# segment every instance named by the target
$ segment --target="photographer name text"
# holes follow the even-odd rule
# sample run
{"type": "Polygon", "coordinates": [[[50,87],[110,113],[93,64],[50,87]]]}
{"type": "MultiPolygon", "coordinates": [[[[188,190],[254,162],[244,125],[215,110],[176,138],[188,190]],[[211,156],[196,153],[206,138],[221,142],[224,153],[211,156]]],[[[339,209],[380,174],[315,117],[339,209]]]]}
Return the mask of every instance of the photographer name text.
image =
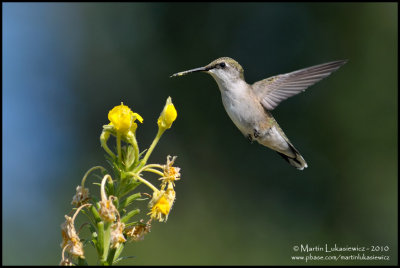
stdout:
{"type": "Polygon", "coordinates": [[[293,249],[296,251],[301,252],[323,252],[327,253],[336,252],[386,252],[390,250],[389,246],[374,245],[368,246],[361,246],[357,245],[355,246],[351,246],[347,245],[343,246],[335,244],[331,245],[326,244],[321,246],[322,245],[317,245],[301,244],[293,249]]]}

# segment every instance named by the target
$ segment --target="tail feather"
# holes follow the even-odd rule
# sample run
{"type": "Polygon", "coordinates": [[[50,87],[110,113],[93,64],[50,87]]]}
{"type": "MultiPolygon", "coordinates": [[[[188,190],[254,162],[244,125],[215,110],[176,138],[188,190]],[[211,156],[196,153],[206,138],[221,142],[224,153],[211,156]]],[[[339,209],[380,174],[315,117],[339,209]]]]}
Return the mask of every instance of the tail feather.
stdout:
{"type": "Polygon", "coordinates": [[[295,156],[296,157],[292,157],[288,156],[287,155],[277,151],[278,154],[290,164],[300,170],[304,170],[303,169],[308,167],[307,163],[294,146],[288,142],[290,148],[295,156]]]}

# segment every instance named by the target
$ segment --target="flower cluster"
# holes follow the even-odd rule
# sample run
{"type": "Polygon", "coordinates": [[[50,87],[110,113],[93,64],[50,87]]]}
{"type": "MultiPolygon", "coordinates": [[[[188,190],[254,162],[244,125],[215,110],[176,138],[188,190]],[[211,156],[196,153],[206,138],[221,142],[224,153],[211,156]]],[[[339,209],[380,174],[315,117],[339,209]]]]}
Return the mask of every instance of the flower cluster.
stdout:
{"type": "Polygon", "coordinates": [[[149,213],[152,219],[160,220],[160,222],[167,221],[169,213],[175,200],[176,193],[174,192],[175,181],[180,180],[180,168],[172,166],[176,158],[176,156],[171,159],[171,156],[168,156],[166,165],[162,166],[163,173],[161,174],[163,175],[160,179],[162,182],[160,186],[160,190],[154,191],[151,201],[149,202],[149,206],[151,210],[149,213]],[[168,188],[165,190],[166,186],[168,188]]]}
{"type": "Polygon", "coordinates": [[[156,136],[148,149],[140,152],[136,137],[136,133],[138,126],[137,122],[143,123],[143,119],[138,113],[134,113],[130,108],[122,103],[109,111],[108,115],[109,123],[103,126],[103,130],[100,136],[100,143],[105,151],[114,172],[114,180],[104,167],[98,166],[91,168],[83,177],[81,185],[77,186],[76,193],[73,197],[71,204],[77,208],[73,217],[65,216],[66,220],[61,226],[61,231],[63,240],[61,244],[62,249],[62,259],[59,265],[74,265],[73,259],[77,259],[79,265],[87,265],[84,253],[84,245],[75,229],[74,222],[79,212],[85,209],[85,214],[90,221],[82,226],[89,226],[92,237],[88,239],[96,248],[99,258],[99,263],[103,265],[111,265],[116,263],[120,260],[119,256],[126,242],[143,240],[145,235],[150,232],[152,219],[163,223],[167,220],[175,199],[176,194],[174,189],[176,181],[180,179],[180,168],[173,166],[176,158],[168,155],[166,165],[146,163],[164,132],[171,127],[178,115],[174,105],[169,97],[157,121],[158,131],[156,136]],[[137,221],[130,221],[134,216],[140,213],[140,209],[133,209],[129,206],[136,200],[145,200],[140,198],[143,194],[134,191],[141,183],[154,191],[148,204],[150,216],[146,223],[141,219],[137,221]],[[100,200],[89,194],[89,189],[85,187],[85,182],[90,173],[99,168],[103,175],[100,185],[100,200]],[[144,172],[149,172],[157,174],[161,183],[159,189],[143,177],[144,172]],[[108,142],[111,136],[116,137],[116,153],[108,147],[108,142]]]}

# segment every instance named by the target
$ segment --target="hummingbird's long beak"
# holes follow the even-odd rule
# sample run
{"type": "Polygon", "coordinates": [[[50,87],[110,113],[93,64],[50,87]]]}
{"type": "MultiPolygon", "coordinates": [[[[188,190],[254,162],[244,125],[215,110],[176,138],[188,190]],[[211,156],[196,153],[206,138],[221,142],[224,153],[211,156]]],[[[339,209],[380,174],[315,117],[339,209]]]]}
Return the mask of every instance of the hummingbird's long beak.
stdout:
{"type": "Polygon", "coordinates": [[[207,65],[206,67],[201,67],[185,71],[177,73],[174,74],[169,77],[172,77],[181,76],[186,75],[186,74],[195,72],[208,71],[210,69],[207,65]]]}

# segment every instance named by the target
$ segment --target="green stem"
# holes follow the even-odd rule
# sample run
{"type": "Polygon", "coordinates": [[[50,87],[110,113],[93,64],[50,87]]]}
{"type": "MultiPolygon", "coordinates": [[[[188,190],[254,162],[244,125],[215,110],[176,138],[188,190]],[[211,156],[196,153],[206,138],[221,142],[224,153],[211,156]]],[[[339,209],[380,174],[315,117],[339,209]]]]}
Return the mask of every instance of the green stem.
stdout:
{"type": "Polygon", "coordinates": [[[121,146],[121,133],[117,132],[116,141],[117,139],[116,143],[117,141],[117,147],[118,159],[121,164],[122,162],[121,146]]]}
{"type": "Polygon", "coordinates": [[[128,172],[127,174],[134,176],[136,179],[145,184],[154,191],[156,192],[159,190],[156,187],[146,180],[140,177],[140,176],[133,172],[128,172]]]}
{"type": "Polygon", "coordinates": [[[81,185],[83,189],[84,187],[84,186],[86,179],[90,173],[91,172],[95,170],[95,169],[99,169],[106,170],[104,167],[100,166],[97,166],[93,167],[87,171],[82,180],[82,181],[81,185]]]}
{"type": "Polygon", "coordinates": [[[101,187],[101,197],[102,201],[108,200],[107,199],[107,197],[105,191],[105,183],[107,179],[108,179],[110,183],[112,183],[112,179],[110,175],[109,176],[108,174],[104,176],[102,180],[101,187]]]}
{"type": "Polygon", "coordinates": [[[150,165],[146,165],[139,169],[141,170],[135,172],[138,174],[139,174],[143,171],[148,168],[154,168],[152,167],[157,168],[164,169],[164,166],[159,164],[148,164],[150,165]]]}
{"type": "Polygon", "coordinates": [[[162,178],[164,175],[164,173],[163,173],[158,170],[150,168],[147,168],[142,171],[145,171],[150,172],[160,175],[162,178]]]}
{"type": "Polygon", "coordinates": [[[101,221],[97,223],[97,242],[96,247],[98,254],[100,258],[103,256],[104,250],[104,223],[105,222],[101,221]]]}
{"type": "Polygon", "coordinates": [[[157,134],[150,147],[146,153],[146,154],[141,162],[139,166],[141,167],[145,165],[152,152],[157,144],[162,135],[165,130],[166,129],[159,128],[157,134]]]}
{"type": "Polygon", "coordinates": [[[93,204],[85,204],[83,205],[82,205],[77,209],[72,218],[72,222],[74,222],[78,214],[81,209],[87,206],[91,206],[93,204]]]}
{"type": "Polygon", "coordinates": [[[107,141],[110,135],[110,133],[106,131],[102,130],[104,131],[102,132],[100,137],[101,145],[106,152],[114,159],[116,158],[115,154],[110,150],[107,144],[107,141]]]}
{"type": "Polygon", "coordinates": [[[109,222],[105,222],[104,225],[104,236],[103,253],[101,257],[100,262],[104,265],[108,264],[107,263],[107,256],[109,251],[111,232],[111,223],[109,222]]]}
{"type": "Polygon", "coordinates": [[[135,158],[134,163],[134,167],[139,161],[139,149],[135,135],[133,135],[132,144],[134,148],[135,158]]]}

